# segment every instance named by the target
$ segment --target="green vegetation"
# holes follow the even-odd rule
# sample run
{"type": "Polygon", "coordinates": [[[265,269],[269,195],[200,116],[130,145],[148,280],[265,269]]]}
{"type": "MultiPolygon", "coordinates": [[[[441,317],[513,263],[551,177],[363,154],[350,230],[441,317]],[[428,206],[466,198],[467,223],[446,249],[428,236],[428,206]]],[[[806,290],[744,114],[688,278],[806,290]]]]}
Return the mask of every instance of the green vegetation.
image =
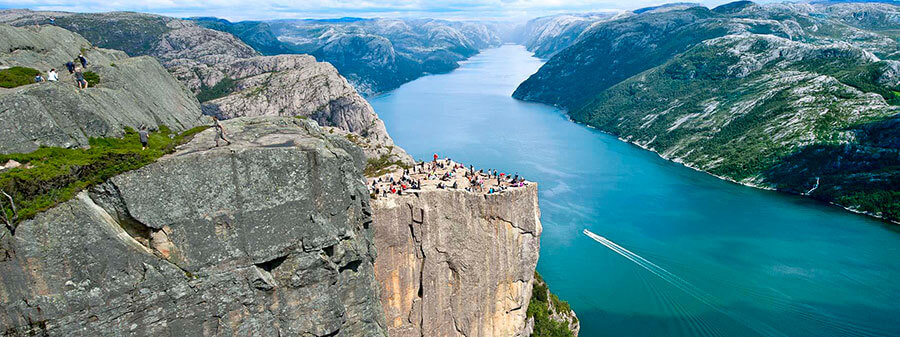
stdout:
{"type": "Polygon", "coordinates": [[[122,173],[142,167],[153,162],[165,154],[173,152],[176,146],[188,142],[197,133],[208,127],[200,126],[176,135],[165,126],[161,126],[159,131],[151,134],[149,138],[149,149],[142,151],[138,133],[131,129],[127,129],[124,138],[91,138],[89,149],[71,149],[52,147],[42,147],[32,153],[0,155],[0,164],[12,160],[22,163],[23,167],[0,171],[0,189],[11,197],[15,205],[14,210],[7,197],[0,201],[0,220],[11,220],[6,223],[12,227],[17,223],[33,217],[37,214],[74,197],[78,192],[122,173]]]}
{"type": "Polygon", "coordinates": [[[7,88],[12,88],[33,83],[35,83],[35,77],[41,73],[38,70],[30,68],[17,66],[6,69],[0,70],[0,87],[7,88]]]}
{"type": "MultiPolygon", "coordinates": [[[[558,297],[550,292],[546,283],[539,274],[535,271],[535,279],[530,302],[527,311],[527,317],[534,318],[534,329],[531,336],[536,337],[574,337],[573,331],[569,330],[568,323],[564,321],[560,322],[549,317],[555,313],[564,313],[570,311],[568,303],[564,301],[560,301],[558,297]],[[551,312],[551,303],[555,310],[551,312]]],[[[577,322],[577,318],[574,318],[574,322],[577,322]]]]}
{"type": "MultiPolygon", "coordinates": [[[[55,25],[78,33],[95,45],[100,47],[125,51],[129,56],[148,55],[152,54],[163,35],[171,30],[167,25],[168,18],[152,15],[132,13],[91,13],[89,14],[76,14],[56,18],[55,25]]],[[[86,52],[82,48],[82,53],[86,52]]]]}
{"type": "Polygon", "coordinates": [[[208,87],[204,85],[201,87],[200,91],[197,95],[198,100],[201,102],[205,102],[226,96],[233,92],[236,86],[236,81],[230,78],[226,77],[212,87],[208,87]]]}
{"type": "Polygon", "coordinates": [[[84,77],[88,84],[88,87],[95,87],[100,83],[100,79],[99,75],[91,71],[88,71],[84,72],[84,77]]]}
{"type": "Polygon", "coordinates": [[[391,156],[388,154],[383,154],[378,158],[371,158],[367,160],[367,165],[363,172],[366,177],[374,177],[382,175],[388,173],[387,169],[391,166],[396,165],[403,168],[409,168],[409,166],[398,160],[391,160],[391,156]]]}
{"type": "MultiPolygon", "coordinates": [[[[582,108],[571,111],[573,119],[642,144],[647,143],[656,151],[718,176],[772,187],[791,193],[805,193],[815,186],[816,177],[821,178],[821,185],[811,197],[882,216],[891,220],[900,220],[900,162],[896,143],[900,144],[900,122],[891,122],[900,109],[881,105],[870,97],[840,84],[845,84],[866,93],[877,93],[893,105],[899,102],[897,91],[879,81],[887,68],[883,62],[870,62],[851,48],[807,49],[802,57],[769,59],[768,64],[746,73],[734,69],[741,61],[733,54],[725,52],[737,42],[720,42],[695,47],[661,65],[615,85],[599,94],[582,108]]],[[[779,41],[759,38],[746,53],[759,55],[755,59],[765,59],[783,47],[779,41]]]]}

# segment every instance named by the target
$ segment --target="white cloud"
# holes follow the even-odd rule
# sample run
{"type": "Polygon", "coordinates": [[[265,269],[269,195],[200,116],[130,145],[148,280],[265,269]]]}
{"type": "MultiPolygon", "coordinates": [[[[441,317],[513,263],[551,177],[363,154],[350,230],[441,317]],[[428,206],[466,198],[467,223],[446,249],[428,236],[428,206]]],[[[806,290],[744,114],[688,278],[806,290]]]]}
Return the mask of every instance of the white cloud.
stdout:
{"type": "MultiPolygon", "coordinates": [[[[38,10],[58,10],[79,12],[128,11],[150,12],[180,17],[193,16],[214,16],[237,20],[252,20],[290,18],[329,18],[347,16],[374,17],[435,17],[455,19],[498,19],[532,17],[563,12],[623,10],[662,4],[667,1],[653,0],[448,0],[258,0],[252,1],[232,0],[26,0],[0,0],[0,8],[28,8],[38,10]]],[[[728,0],[702,0],[702,4],[711,6],[723,3],[728,0]]]]}

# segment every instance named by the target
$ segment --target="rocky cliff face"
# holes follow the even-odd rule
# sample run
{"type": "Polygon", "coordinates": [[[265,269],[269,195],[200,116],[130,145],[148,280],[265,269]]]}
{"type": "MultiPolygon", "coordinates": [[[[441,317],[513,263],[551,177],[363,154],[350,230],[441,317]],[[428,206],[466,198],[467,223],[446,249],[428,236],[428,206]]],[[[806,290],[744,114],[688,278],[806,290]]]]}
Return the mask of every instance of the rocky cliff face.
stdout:
{"type": "Polygon", "coordinates": [[[205,102],[203,106],[204,113],[229,118],[248,116],[297,116],[313,118],[322,126],[334,127],[362,137],[357,143],[362,146],[370,158],[377,158],[386,155],[395,160],[411,163],[411,158],[401,149],[395,147],[382,122],[372,108],[330,64],[316,61],[311,55],[280,55],[244,59],[219,66],[228,77],[238,79],[234,83],[233,93],[224,97],[205,102]]]}
{"type": "Polygon", "coordinates": [[[537,184],[492,195],[458,190],[430,190],[409,193],[403,196],[391,195],[373,201],[375,224],[375,244],[379,254],[375,264],[376,276],[381,285],[381,295],[389,333],[392,337],[415,336],[529,336],[526,313],[531,295],[535,268],[538,257],[541,228],[537,198],[537,184]]]}
{"type": "Polygon", "coordinates": [[[149,166],[117,177],[19,225],[14,235],[6,232],[0,241],[0,328],[9,335],[109,336],[127,334],[143,336],[166,335],[218,336],[275,335],[316,336],[385,336],[385,326],[373,269],[375,249],[369,197],[361,178],[363,156],[348,140],[328,135],[312,122],[291,118],[270,117],[227,121],[234,145],[215,149],[212,130],[205,131],[170,155],[149,166]]]}
{"type": "Polygon", "coordinates": [[[175,131],[182,131],[200,124],[200,107],[193,95],[171,77],[157,61],[148,57],[129,58],[122,52],[92,47],[90,43],[77,34],[52,26],[17,28],[0,24],[0,67],[19,66],[35,68],[45,73],[51,68],[57,68],[61,81],[32,84],[11,89],[0,89],[0,118],[5,122],[0,125],[0,153],[29,152],[42,145],[68,147],[87,145],[89,137],[122,136],[125,127],[137,128],[142,124],[153,127],[164,125],[175,131]],[[78,90],[64,65],[83,51],[90,62],[86,70],[97,73],[101,79],[99,85],[85,90],[78,90]]]}

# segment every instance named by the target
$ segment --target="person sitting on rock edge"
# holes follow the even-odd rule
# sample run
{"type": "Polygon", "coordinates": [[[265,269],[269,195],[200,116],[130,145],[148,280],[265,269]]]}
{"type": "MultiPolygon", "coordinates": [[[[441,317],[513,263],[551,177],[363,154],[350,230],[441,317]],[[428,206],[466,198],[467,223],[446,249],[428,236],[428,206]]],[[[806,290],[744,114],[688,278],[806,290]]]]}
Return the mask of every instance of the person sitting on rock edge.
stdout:
{"type": "Polygon", "coordinates": [[[39,83],[44,82],[44,79],[41,74],[37,74],[34,79],[35,83],[39,83]]]}
{"type": "Polygon", "coordinates": [[[59,81],[58,80],[58,74],[54,67],[48,72],[48,76],[47,80],[53,82],[59,81]]]}
{"type": "Polygon", "coordinates": [[[232,143],[226,138],[224,127],[219,121],[218,116],[212,116],[213,120],[213,128],[215,129],[216,133],[215,137],[216,147],[219,147],[219,141],[222,140],[226,142],[226,147],[232,143]]]}

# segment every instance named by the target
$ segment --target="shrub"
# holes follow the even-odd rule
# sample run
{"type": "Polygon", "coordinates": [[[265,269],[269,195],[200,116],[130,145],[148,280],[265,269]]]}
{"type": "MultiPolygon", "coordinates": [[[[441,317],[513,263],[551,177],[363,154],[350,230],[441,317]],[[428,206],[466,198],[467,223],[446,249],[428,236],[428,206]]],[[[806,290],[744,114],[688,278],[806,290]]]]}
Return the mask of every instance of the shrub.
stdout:
{"type": "Polygon", "coordinates": [[[100,82],[100,78],[99,75],[91,71],[88,71],[84,72],[84,79],[88,82],[88,87],[93,87],[97,86],[100,82]]]}
{"type": "Polygon", "coordinates": [[[569,307],[568,303],[559,300],[555,295],[550,293],[547,285],[536,271],[531,300],[526,311],[526,316],[534,318],[534,328],[531,337],[574,337],[573,333],[568,327],[568,323],[557,321],[551,318],[552,313],[550,309],[549,301],[553,301],[554,306],[557,312],[569,311],[569,307]]]}
{"type": "Polygon", "coordinates": [[[42,147],[32,153],[0,155],[0,163],[14,160],[30,166],[11,169],[0,172],[0,189],[11,196],[18,211],[14,212],[6,199],[0,201],[0,211],[8,220],[17,216],[16,223],[33,217],[37,214],[70,199],[80,191],[103,182],[112,177],[150,164],[165,154],[173,152],[176,146],[187,142],[197,133],[208,127],[200,126],[174,136],[167,127],[161,126],[159,131],[151,134],[149,138],[149,149],[142,151],[138,133],[129,128],[123,138],[91,138],[89,149],[71,149],[55,147],[42,147]]]}
{"type": "Polygon", "coordinates": [[[0,87],[7,88],[12,88],[33,83],[35,77],[41,73],[38,70],[30,68],[17,66],[6,69],[0,70],[0,87]]]}
{"type": "Polygon", "coordinates": [[[201,102],[205,102],[226,96],[233,92],[236,85],[236,81],[230,78],[226,77],[212,87],[208,87],[204,85],[201,87],[200,91],[197,95],[198,100],[201,102]]]}

